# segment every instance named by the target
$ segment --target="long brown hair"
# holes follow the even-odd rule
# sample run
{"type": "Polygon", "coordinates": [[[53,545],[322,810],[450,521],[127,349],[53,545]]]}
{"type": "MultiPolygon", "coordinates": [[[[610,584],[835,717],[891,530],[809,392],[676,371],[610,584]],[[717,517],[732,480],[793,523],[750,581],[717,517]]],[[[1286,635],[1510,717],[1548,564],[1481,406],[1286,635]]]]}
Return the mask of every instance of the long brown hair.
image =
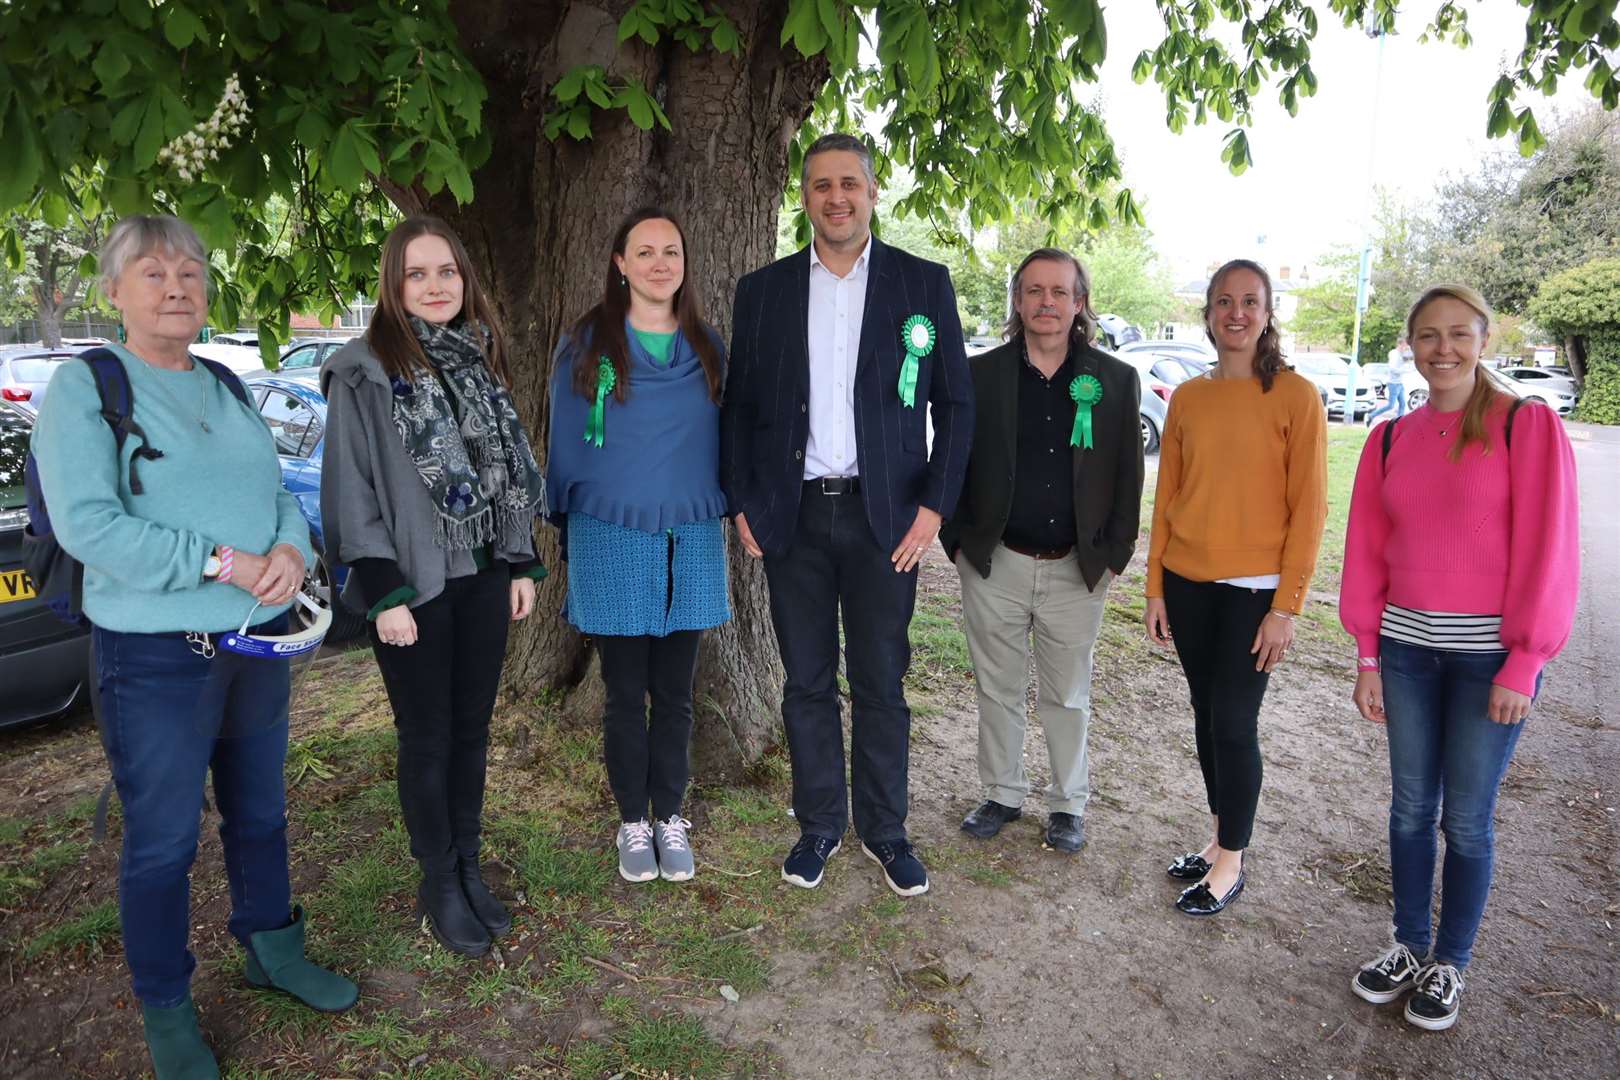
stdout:
{"type": "Polygon", "coordinates": [[[723,374],[719,352],[704,321],[700,296],[692,274],[692,259],[682,224],[672,213],[657,207],[642,207],[627,216],[616,231],[607,263],[603,299],[577,320],[570,329],[573,368],[572,383],[576,391],[591,401],[597,392],[599,358],[608,357],[615,371],[614,398],[622,403],[627,397],[629,382],[629,345],[625,327],[630,301],[630,287],[612,257],[625,255],[629,233],[638,225],[649,220],[667,220],[680,236],[683,262],[682,283],[672,298],[678,329],[699,358],[707,380],[711,401],[720,402],[723,374]]]}
{"type": "Polygon", "coordinates": [[[1276,321],[1273,286],[1268,273],[1259,263],[1248,259],[1233,259],[1222,265],[1211,277],[1206,290],[1206,297],[1202,312],[1207,337],[1218,349],[1218,344],[1209,326],[1209,317],[1216,294],[1224,277],[1235,270],[1247,270],[1257,275],[1264,284],[1267,322],[1256,345],[1255,370],[1260,380],[1263,392],[1269,392],[1278,373],[1288,369],[1281,349],[1280,332],[1276,321]]]}
{"type": "MultiPolygon", "coordinates": [[[[1513,395],[1497,383],[1497,377],[1483,364],[1483,357],[1478,357],[1475,366],[1475,382],[1462,411],[1459,435],[1447,455],[1451,461],[1460,461],[1465,447],[1477,442],[1486,454],[1490,452],[1490,444],[1485,425],[1490,412],[1508,405],[1513,395]]],[[[1409,311],[1406,322],[1407,341],[1414,339],[1414,323],[1424,307],[1439,299],[1454,299],[1471,309],[1478,317],[1482,338],[1488,338],[1493,312],[1488,303],[1478,291],[1467,285],[1449,283],[1433,285],[1424,291],[1409,311]]]]}
{"type": "Polygon", "coordinates": [[[508,391],[511,385],[501,327],[493,307],[473,271],[467,252],[456,233],[440,218],[418,214],[405,219],[391,231],[384,244],[381,261],[377,306],[364,337],[390,377],[409,379],[433,370],[408,320],[403,301],[406,249],[410,242],[424,235],[438,236],[447,242],[463,283],[462,307],[458,317],[485,326],[489,335],[484,357],[487,367],[508,391]]]}
{"type": "Polygon", "coordinates": [[[1023,273],[1035,261],[1044,260],[1067,264],[1073,268],[1075,275],[1074,293],[1077,303],[1076,315],[1070,330],[1070,339],[1073,344],[1083,346],[1090,344],[1094,337],[1098,318],[1092,307],[1090,295],[1091,285],[1089,272],[1076,256],[1065,250],[1051,246],[1034,250],[1021,261],[1009,284],[1009,314],[1003,330],[1003,338],[1009,340],[1023,333],[1024,326],[1018,307],[1023,273]]]}

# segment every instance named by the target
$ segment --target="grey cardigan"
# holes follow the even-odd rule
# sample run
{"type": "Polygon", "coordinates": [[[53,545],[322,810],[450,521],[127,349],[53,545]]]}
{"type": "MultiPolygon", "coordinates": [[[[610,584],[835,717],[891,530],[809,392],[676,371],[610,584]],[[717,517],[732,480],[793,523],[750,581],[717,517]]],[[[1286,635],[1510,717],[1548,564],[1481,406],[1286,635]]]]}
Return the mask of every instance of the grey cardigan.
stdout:
{"type": "MultiPolygon", "coordinates": [[[[345,604],[354,609],[370,609],[399,587],[409,585],[417,594],[407,602],[414,609],[442,594],[447,579],[472,575],[479,570],[469,551],[444,549],[434,542],[437,509],[393,422],[391,380],[362,336],[326,359],[319,379],[328,404],[321,476],[321,509],[325,552],[353,570],[344,590],[345,604]],[[357,590],[363,605],[353,602],[357,590]]],[[[509,564],[533,562],[533,537],[526,536],[521,550],[493,549],[494,558],[509,564]]]]}

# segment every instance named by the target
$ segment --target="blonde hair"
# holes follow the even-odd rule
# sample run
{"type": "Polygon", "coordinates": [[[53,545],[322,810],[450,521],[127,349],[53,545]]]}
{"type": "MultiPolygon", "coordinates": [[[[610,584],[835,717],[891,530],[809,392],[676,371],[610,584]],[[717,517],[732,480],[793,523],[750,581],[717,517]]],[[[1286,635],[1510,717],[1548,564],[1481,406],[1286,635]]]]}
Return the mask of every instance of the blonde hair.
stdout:
{"type": "MultiPolygon", "coordinates": [[[[1447,456],[1453,461],[1460,461],[1463,452],[1470,443],[1478,443],[1487,454],[1491,450],[1484,424],[1490,412],[1504,404],[1511,394],[1484,364],[1482,356],[1477,359],[1474,386],[1463,408],[1459,436],[1447,456]]],[[[1478,317],[1481,334],[1487,337],[1495,314],[1480,292],[1468,285],[1452,283],[1432,285],[1423,292],[1410,309],[1406,321],[1407,341],[1413,340],[1416,319],[1425,307],[1436,300],[1453,299],[1470,308],[1478,317]]]]}

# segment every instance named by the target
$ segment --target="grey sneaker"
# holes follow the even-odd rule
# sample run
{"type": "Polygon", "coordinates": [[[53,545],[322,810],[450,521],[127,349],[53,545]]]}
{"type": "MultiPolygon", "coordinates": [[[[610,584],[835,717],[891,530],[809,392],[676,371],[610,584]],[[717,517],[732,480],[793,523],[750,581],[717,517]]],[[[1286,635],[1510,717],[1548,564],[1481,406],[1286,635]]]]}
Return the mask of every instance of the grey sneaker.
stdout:
{"type": "Polygon", "coordinates": [[[669,881],[687,881],[695,876],[695,860],[687,838],[691,823],[677,815],[673,815],[666,821],[656,821],[655,826],[655,844],[660,876],[669,881]]]}
{"type": "Polygon", "coordinates": [[[621,877],[630,882],[646,882],[658,877],[659,872],[656,854],[653,845],[653,828],[644,820],[621,824],[617,834],[616,842],[619,852],[619,872],[621,877]]]}

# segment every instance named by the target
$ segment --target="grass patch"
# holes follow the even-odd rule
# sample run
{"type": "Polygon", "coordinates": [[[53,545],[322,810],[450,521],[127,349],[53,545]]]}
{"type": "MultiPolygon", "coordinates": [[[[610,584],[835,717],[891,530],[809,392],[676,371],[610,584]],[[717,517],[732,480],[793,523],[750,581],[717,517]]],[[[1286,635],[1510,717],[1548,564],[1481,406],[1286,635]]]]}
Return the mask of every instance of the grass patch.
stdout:
{"type": "Polygon", "coordinates": [[[603,895],[612,887],[615,871],[615,857],[606,849],[606,833],[602,845],[588,848],[570,846],[552,823],[538,813],[527,812],[488,822],[487,831],[503,862],[516,868],[529,898],[539,907],[539,897],[572,898],[603,895]]]}
{"type": "Polygon", "coordinates": [[[79,861],[90,850],[87,843],[76,841],[62,841],[35,850],[20,863],[0,867],[0,908],[12,908],[29,895],[43,888],[51,876],[79,861]]]}
{"type": "Polygon", "coordinates": [[[704,1029],[698,1021],[686,1018],[659,1018],[636,1022],[604,1041],[578,1043],[570,1051],[566,1060],[567,1069],[578,1080],[594,1080],[619,1073],[635,1076],[688,1078],[703,1080],[722,1076],[726,1070],[726,1051],[704,1029]]]}
{"type": "Polygon", "coordinates": [[[70,921],[47,929],[23,947],[22,956],[24,960],[31,960],[41,956],[69,952],[82,948],[91,956],[99,956],[106,946],[120,939],[119,913],[116,901],[109,900],[90,908],[70,921]]]}
{"type": "Polygon", "coordinates": [[[955,681],[971,678],[973,670],[965,636],[956,618],[937,609],[955,601],[953,596],[936,604],[932,596],[921,596],[910,624],[909,634],[913,655],[907,680],[925,685],[940,678],[955,681]]]}
{"type": "Polygon", "coordinates": [[[679,935],[662,950],[668,955],[667,970],[676,975],[709,980],[730,985],[742,993],[764,989],[771,969],[768,961],[749,944],[744,937],[716,938],[707,929],[694,927],[679,935]]]}
{"type": "Polygon", "coordinates": [[[428,1050],[431,1043],[430,1036],[412,1031],[407,1020],[396,1012],[386,1011],[374,1015],[366,1022],[335,1033],[340,1040],[362,1050],[384,1055],[394,1059],[407,1061],[428,1050]]]}

